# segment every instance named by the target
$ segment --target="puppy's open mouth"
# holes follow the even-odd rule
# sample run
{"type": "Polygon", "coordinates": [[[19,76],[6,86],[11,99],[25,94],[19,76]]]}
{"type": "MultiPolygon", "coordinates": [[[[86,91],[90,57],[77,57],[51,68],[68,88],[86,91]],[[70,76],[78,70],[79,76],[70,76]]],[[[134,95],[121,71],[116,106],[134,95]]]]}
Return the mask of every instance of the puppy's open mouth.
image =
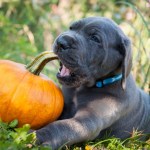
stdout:
{"type": "Polygon", "coordinates": [[[62,66],[59,71],[60,76],[65,77],[66,76],[70,76],[70,70],[63,65],[62,66]]]}
{"type": "Polygon", "coordinates": [[[75,75],[72,70],[68,68],[61,62],[60,61],[60,66],[58,74],[57,72],[57,77],[60,78],[66,78],[73,77],[75,75]]]}

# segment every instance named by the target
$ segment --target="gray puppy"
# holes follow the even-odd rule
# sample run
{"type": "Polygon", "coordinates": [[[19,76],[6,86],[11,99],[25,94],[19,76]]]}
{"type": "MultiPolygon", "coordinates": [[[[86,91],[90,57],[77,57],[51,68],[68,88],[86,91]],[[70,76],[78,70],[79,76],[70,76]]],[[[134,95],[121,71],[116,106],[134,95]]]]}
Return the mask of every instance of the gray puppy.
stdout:
{"type": "Polygon", "coordinates": [[[136,129],[145,133],[150,133],[150,96],[136,86],[132,76],[130,72],[132,64],[131,47],[131,43],[127,36],[122,31],[112,20],[102,17],[89,17],[76,22],[71,25],[69,30],[63,33],[55,40],[53,48],[55,53],[57,54],[60,60],[61,64],[60,72],[57,74],[57,78],[63,86],[63,90],[65,101],[65,105],[64,110],[60,119],[36,131],[37,137],[40,144],[46,144],[52,146],[52,149],[58,149],[61,145],[66,144],[70,145],[76,143],[91,140],[102,137],[107,133],[109,133],[111,137],[113,135],[122,139],[127,138],[132,134],[133,129],[136,129]]]}

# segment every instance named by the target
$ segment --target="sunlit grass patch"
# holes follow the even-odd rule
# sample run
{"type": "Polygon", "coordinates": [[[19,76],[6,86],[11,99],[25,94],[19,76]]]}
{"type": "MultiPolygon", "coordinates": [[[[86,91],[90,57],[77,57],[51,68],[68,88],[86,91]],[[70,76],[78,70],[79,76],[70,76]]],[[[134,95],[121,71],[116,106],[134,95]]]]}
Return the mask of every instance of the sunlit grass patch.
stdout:
{"type": "MultiPolygon", "coordinates": [[[[132,135],[133,136],[127,139],[123,140],[122,140],[118,138],[114,137],[110,137],[109,139],[109,137],[104,139],[99,139],[95,141],[91,142],[84,143],[84,145],[83,145],[79,147],[78,145],[78,147],[76,146],[69,149],[72,150],[85,150],[83,149],[88,150],[140,150],[144,149],[145,150],[150,149],[150,138],[149,139],[145,141],[141,141],[140,138],[143,136],[142,132],[133,131],[132,135]]],[[[144,135],[146,136],[150,136],[148,135],[144,135]]]]}

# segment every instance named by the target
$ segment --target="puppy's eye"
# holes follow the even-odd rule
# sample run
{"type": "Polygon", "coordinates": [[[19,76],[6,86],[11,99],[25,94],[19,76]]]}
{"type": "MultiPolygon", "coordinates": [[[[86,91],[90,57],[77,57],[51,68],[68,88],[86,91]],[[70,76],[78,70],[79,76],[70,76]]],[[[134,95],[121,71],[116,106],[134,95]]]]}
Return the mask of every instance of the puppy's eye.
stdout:
{"type": "Polygon", "coordinates": [[[91,35],[90,38],[91,40],[96,42],[99,43],[100,42],[99,38],[95,35],[91,35]]]}

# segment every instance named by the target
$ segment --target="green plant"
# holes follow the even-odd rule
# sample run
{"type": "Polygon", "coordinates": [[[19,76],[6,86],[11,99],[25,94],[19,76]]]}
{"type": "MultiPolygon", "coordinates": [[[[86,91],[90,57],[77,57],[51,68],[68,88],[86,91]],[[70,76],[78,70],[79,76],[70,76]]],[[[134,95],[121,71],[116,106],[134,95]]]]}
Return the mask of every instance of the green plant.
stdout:
{"type": "Polygon", "coordinates": [[[75,145],[75,146],[69,149],[74,150],[78,150],[82,149],[89,150],[133,150],[150,149],[150,139],[146,141],[141,141],[139,140],[141,136],[143,136],[141,132],[133,131],[132,137],[129,138],[125,140],[122,140],[118,138],[112,137],[107,137],[106,135],[106,137],[102,139],[98,139],[92,142],[87,142],[85,143],[81,146],[79,146],[75,145]]]}
{"type": "MultiPolygon", "coordinates": [[[[18,122],[17,120],[13,120],[13,121],[9,123],[5,123],[0,120],[0,150],[30,150],[28,149],[35,150],[51,150],[51,148],[49,147],[45,147],[36,145],[36,135],[33,131],[33,133],[29,133],[30,128],[31,127],[27,124],[20,128],[16,128],[18,122]]],[[[92,142],[86,142],[79,145],[74,145],[70,147],[67,147],[67,145],[64,149],[69,150],[103,150],[101,149],[110,150],[133,150],[150,149],[150,139],[144,142],[139,140],[142,134],[140,132],[134,131],[133,132],[132,137],[127,139],[123,141],[117,138],[113,137],[107,138],[109,137],[105,137],[105,139],[99,139],[92,142]]],[[[59,150],[60,150],[63,148],[59,148],[59,150]]]]}
{"type": "Polygon", "coordinates": [[[17,120],[13,120],[13,121],[9,123],[5,123],[0,120],[0,150],[29,150],[27,149],[36,150],[50,150],[50,148],[46,147],[38,146],[35,144],[36,140],[36,136],[35,133],[28,133],[30,128],[31,127],[27,124],[20,128],[16,128],[18,121],[17,120]]]}

